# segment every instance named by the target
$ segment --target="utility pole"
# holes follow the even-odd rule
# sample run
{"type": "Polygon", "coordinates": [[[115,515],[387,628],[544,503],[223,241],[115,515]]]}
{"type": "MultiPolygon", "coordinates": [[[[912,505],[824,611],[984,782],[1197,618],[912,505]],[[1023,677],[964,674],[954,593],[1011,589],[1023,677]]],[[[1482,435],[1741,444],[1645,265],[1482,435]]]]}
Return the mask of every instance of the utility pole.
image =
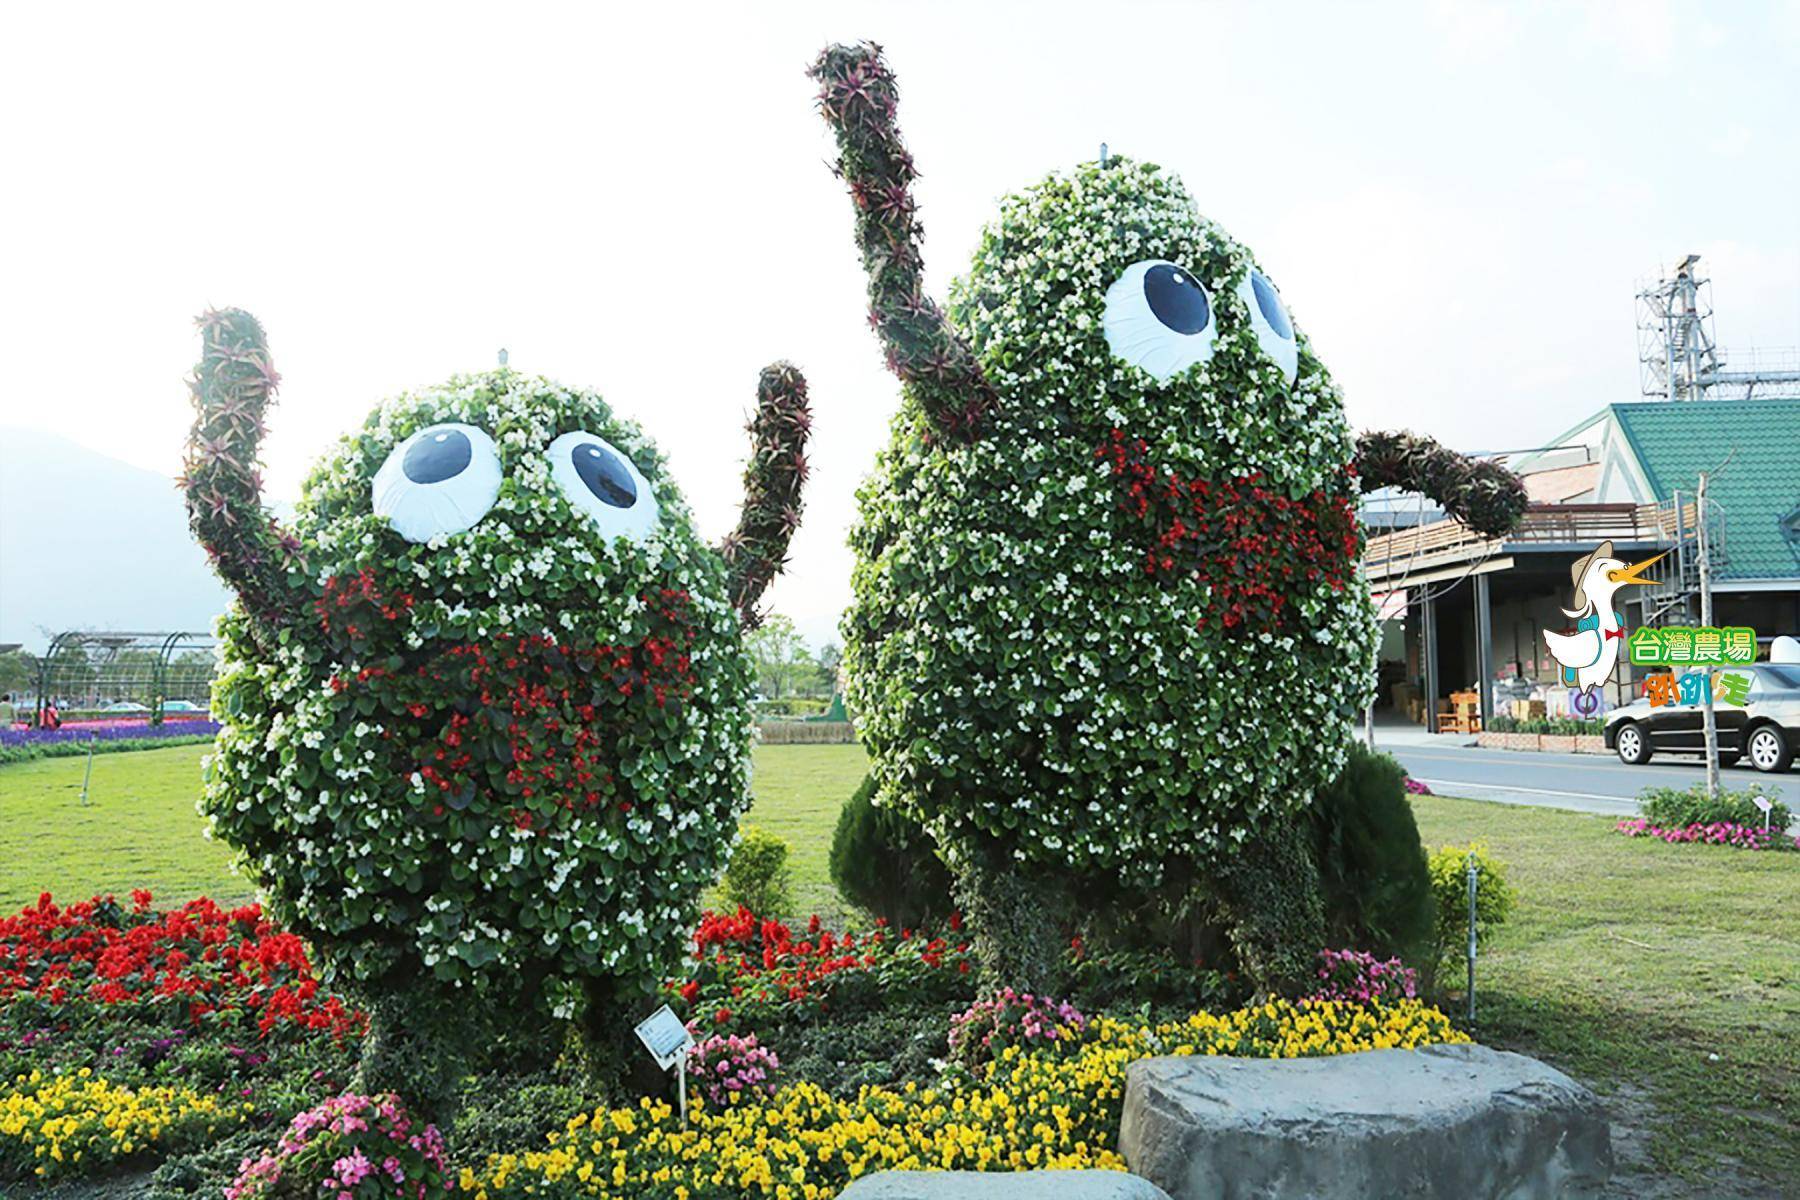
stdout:
{"type": "MultiPolygon", "coordinates": [[[[1708,472],[1699,472],[1697,486],[1697,544],[1702,628],[1712,628],[1713,620],[1707,513],[1708,472]]],[[[1706,786],[1709,800],[1716,799],[1720,783],[1717,731],[1709,671],[1703,690],[1703,722],[1706,765],[1706,786]]]]}

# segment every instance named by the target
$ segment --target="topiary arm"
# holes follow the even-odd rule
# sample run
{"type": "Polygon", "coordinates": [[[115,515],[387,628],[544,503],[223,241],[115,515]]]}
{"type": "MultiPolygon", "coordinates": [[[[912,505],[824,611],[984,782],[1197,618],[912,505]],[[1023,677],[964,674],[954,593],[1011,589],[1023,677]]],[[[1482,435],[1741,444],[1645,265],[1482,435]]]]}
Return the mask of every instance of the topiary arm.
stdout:
{"type": "Polygon", "coordinates": [[[969,345],[951,329],[938,305],[923,292],[921,230],[910,186],[917,172],[896,127],[897,88],[876,44],[828,46],[808,73],[821,84],[817,102],[837,141],[839,156],[833,170],[846,182],[856,208],[856,236],[869,282],[870,321],[885,345],[889,368],[903,381],[935,426],[945,435],[966,440],[978,437],[985,416],[998,399],[969,345]]]}
{"type": "Polygon", "coordinates": [[[1421,493],[1441,504],[1448,514],[1489,537],[1502,537],[1518,525],[1529,499],[1519,476],[1495,462],[1472,459],[1440,445],[1435,440],[1407,432],[1362,433],[1357,440],[1355,465],[1364,493],[1390,486],[1421,493]]]}
{"type": "Polygon", "coordinates": [[[203,357],[188,385],[196,412],[181,485],[185,493],[190,527],[222,578],[236,591],[247,612],[265,626],[281,626],[295,618],[302,603],[288,588],[287,574],[300,545],[263,510],[257,452],[264,429],[264,415],[279,382],[259,323],[242,309],[211,310],[196,320],[203,337],[203,357]]]}
{"type": "Polygon", "coordinates": [[[719,547],[728,569],[728,594],[740,613],[745,629],[754,628],[761,620],[755,604],[785,564],[785,551],[801,519],[803,486],[808,470],[804,449],[810,431],[811,415],[804,376],[793,365],[781,361],[763,369],[759,380],[756,409],[747,427],[753,441],[744,476],[745,496],[738,525],[719,547]]]}

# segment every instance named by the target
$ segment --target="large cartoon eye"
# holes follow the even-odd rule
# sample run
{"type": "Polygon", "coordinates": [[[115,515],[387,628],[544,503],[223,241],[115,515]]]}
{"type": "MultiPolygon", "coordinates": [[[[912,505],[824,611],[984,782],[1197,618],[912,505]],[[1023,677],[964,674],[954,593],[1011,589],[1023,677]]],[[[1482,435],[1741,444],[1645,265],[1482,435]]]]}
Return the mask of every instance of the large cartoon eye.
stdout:
{"type": "Polygon", "coordinates": [[[503,477],[495,441],[480,428],[451,422],[421,429],[394,447],[373,480],[373,509],[409,542],[418,543],[470,528],[492,509],[503,477]]]}
{"type": "Polygon", "coordinates": [[[652,488],[630,459],[600,436],[580,430],[558,436],[548,448],[554,477],[572,506],[590,518],[604,535],[643,542],[658,525],[658,509],[652,488]]]}
{"type": "Polygon", "coordinates": [[[1273,285],[1258,271],[1251,269],[1237,288],[1238,294],[1248,309],[1262,348],[1272,361],[1280,367],[1286,380],[1291,384],[1297,376],[1298,350],[1294,330],[1284,305],[1273,285]]]}
{"type": "Polygon", "coordinates": [[[1211,299],[1192,272],[1165,260],[1145,260],[1128,267],[1106,292],[1103,330],[1112,353],[1162,382],[1212,356],[1216,332],[1211,299]]]}

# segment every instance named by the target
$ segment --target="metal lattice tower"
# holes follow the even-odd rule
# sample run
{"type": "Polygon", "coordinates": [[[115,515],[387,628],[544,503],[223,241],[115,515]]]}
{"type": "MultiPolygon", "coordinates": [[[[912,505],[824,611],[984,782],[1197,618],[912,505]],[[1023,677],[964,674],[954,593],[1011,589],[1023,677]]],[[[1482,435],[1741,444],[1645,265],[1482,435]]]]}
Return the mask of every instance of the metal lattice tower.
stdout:
{"type": "Polygon", "coordinates": [[[1690,253],[1676,268],[1674,274],[1641,289],[1636,296],[1642,388],[1645,395],[1672,401],[1703,399],[1747,399],[1753,396],[1800,395],[1800,351],[1756,352],[1737,356],[1736,365],[1744,369],[1727,370],[1727,356],[1717,348],[1714,333],[1710,281],[1697,273],[1699,255],[1690,253]]]}

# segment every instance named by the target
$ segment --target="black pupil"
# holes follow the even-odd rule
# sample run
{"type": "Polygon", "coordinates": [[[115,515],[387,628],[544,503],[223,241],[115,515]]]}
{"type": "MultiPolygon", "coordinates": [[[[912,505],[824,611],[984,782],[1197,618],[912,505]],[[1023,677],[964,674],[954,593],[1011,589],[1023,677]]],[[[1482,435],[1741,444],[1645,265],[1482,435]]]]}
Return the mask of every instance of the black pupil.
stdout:
{"type": "Polygon", "coordinates": [[[573,464],[577,473],[592,494],[606,504],[620,508],[630,508],[638,497],[635,483],[619,458],[605,448],[594,443],[582,443],[573,450],[573,464]]]}
{"type": "Polygon", "coordinates": [[[439,430],[426,433],[408,449],[403,460],[403,470],[408,479],[419,484],[437,483],[456,477],[467,468],[472,458],[472,446],[467,436],[459,430],[439,430]]]}
{"type": "Polygon", "coordinates": [[[1204,292],[1188,272],[1168,264],[1160,264],[1149,269],[1144,279],[1144,289],[1147,302],[1159,321],[1171,330],[1183,334],[1195,334],[1206,328],[1210,318],[1209,306],[1204,292]]]}

